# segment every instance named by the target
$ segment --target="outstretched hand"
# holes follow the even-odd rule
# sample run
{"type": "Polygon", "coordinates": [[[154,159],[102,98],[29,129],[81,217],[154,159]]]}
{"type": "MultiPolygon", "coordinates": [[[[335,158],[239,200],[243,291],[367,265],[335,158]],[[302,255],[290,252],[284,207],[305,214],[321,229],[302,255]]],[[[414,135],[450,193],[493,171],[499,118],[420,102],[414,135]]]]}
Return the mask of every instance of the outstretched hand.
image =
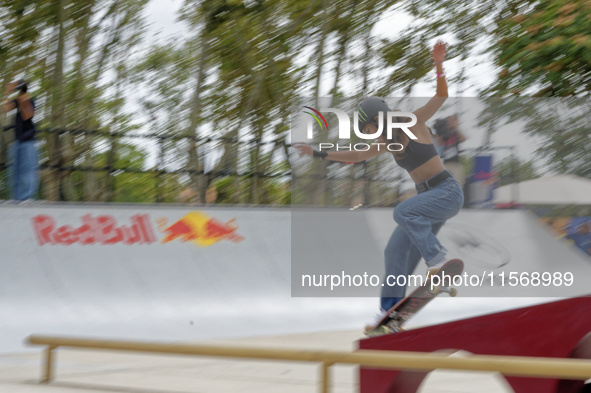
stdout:
{"type": "Polygon", "coordinates": [[[297,143],[299,144],[292,144],[292,145],[296,150],[298,153],[300,157],[306,155],[312,156],[314,151],[312,147],[310,145],[302,143],[297,143]]]}
{"type": "Polygon", "coordinates": [[[434,46],[432,53],[432,56],[434,63],[441,63],[445,60],[446,56],[447,49],[447,45],[444,41],[439,40],[434,46]]]}

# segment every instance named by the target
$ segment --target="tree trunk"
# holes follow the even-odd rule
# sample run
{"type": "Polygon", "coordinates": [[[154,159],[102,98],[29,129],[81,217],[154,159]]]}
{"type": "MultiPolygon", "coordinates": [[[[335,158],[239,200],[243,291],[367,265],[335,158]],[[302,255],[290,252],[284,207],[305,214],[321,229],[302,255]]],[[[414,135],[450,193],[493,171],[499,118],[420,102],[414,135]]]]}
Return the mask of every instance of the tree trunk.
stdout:
{"type": "MultiPolygon", "coordinates": [[[[77,39],[77,50],[79,58],[74,79],[79,82],[78,87],[74,95],[74,100],[73,104],[77,109],[73,111],[75,128],[78,128],[87,131],[91,128],[89,115],[92,109],[86,96],[88,79],[84,73],[85,65],[88,59],[90,43],[94,35],[90,33],[90,21],[93,14],[94,1],[86,5],[87,11],[82,19],[77,39]]],[[[94,171],[88,171],[83,178],[81,194],[83,201],[99,201],[96,174],[94,171]]],[[[88,168],[94,167],[94,157],[92,149],[95,139],[94,135],[85,133],[75,154],[76,157],[80,156],[84,156],[84,166],[88,168]]]]}
{"type": "MultiPolygon", "coordinates": [[[[53,90],[52,104],[50,122],[53,129],[64,130],[66,125],[65,121],[64,104],[64,82],[63,69],[65,46],[65,35],[66,33],[64,25],[65,21],[65,0],[58,0],[57,11],[58,26],[57,27],[57,48],[55,54],[56,58],[52,80],[53,90]]],[[[47,192],[47,199],[56,201],[61,199],[61,185],[62,177],[61,172],[57,169],[52,169],[47,179],[49,183],[46,188],[47,192]]],[[[50,164],[53,166],[61,166],[63,163],[61,157],[62,153],[58,133],[50,133],[47,140],[50,153],[50,164]]]]}
{"type": "Polygon", "coordinates": [[[371,45],[372,43],[371,28],[367,28],[366,35],[364,41],[366,50],[363,58],[362,73],[362,88],[360,92],[359,98],[364,97],[368,94],[369,84],[369,75],[371,68],[371,45]]]}
{"type": "Polygon", "coordinates": [[[204,82],[207,63],[207,58],[209,54],[209,39],[204,27],[201,32],[201,48],[196,76],[197,78],[192,98],[192,103],[189,116],[190,118],[190,128],[187,135],[191,135],[188,145],[188,160],[187,167],[198,173],[191,175],[191,184],[197,189],[200,201],[204,203],[206,199],[206,194],[209,183],[208,177],[203,173],[204,167],[201,156],[198,151],[200,145],[198,142],[199,134],[198,129],[200,121],[201,107],[201,99],[202,89],[204,82]]]}
{"type": "MultiPolygon", "coordinates": [[[[327,193],[327,162],[324,160],[317,160],[313,166],[313,173],[319,176],[318,180],[313,180],[313,193],[311,196],[311,203],[315,205],[326,205],[328,196],[327,193]]],[[[320,85],[322,77],[322,70],[324,62],[325,53],[325,42],[329,31],[329,22],[323,20],[321,32],[321,36],[318,42],[317,53],[317,59],[315,83],[314,92],[315,108],[320,111],[320,85]]],[[[325,140],[326,134],[322,132],[319,136],[320,140],[325,140]]]]}
{"type": "MultiPolygon", "coordinates": [[[[8,126],[6,113],[0,110],[0,165],[4,169],[0,171],[0,175],[4,175],[1,178],[3,182],[4,193],[6,198],[10,198],[10,192],[9,175],[8,148],[10,143],[9,134],[8,132],[4,132],[4,127],[8,126]]],[[[4,59],[0,59],[0,75],[3,76],[0,89],[4,89],[10,81],[10,75],[7,69],[4,59]]],[[[2,199],[2,195],[0,193],[0,199],[2,199]]]]}

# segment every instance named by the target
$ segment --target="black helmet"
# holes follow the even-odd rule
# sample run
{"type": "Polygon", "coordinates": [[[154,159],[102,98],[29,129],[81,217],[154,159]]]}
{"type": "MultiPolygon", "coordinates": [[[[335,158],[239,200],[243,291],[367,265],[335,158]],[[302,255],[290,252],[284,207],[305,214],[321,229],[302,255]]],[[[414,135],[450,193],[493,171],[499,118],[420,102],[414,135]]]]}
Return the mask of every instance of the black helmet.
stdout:
{"type": "Polygon", "coordinates": [[[372,119],[380,112],[387,113],[390,109],[384,99],[379,97],[373,96],[365,99],[361,102],[357,109],[358,115],[358,128],[361,132],[365,126],[375,121],[372,119]]]}

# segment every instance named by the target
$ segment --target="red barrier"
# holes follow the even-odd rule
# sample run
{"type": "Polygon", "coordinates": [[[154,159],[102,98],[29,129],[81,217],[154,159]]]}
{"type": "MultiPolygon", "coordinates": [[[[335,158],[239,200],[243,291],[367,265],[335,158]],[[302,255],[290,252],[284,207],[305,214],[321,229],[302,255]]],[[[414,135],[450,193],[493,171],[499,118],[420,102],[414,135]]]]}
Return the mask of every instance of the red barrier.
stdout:
{"type": "MultiPolygon", "coordinates": [[[[591,297],[586,296],[487,315],[413,330],[360,340],[358,349],[410,351],[426,352],[463,350],[474,354],[489,355],[523,356],[563,358],[591,358],[591,336],[585,337],[591,330],[591,297]]],[[[362,368],[360,372],[360,393],[415,393],[428,373],[362,368]]],[[[515,377],[505,377],[515,393],[573,393],[581,391],[584,381],[561,381],[554,379],[515,377]]]]}

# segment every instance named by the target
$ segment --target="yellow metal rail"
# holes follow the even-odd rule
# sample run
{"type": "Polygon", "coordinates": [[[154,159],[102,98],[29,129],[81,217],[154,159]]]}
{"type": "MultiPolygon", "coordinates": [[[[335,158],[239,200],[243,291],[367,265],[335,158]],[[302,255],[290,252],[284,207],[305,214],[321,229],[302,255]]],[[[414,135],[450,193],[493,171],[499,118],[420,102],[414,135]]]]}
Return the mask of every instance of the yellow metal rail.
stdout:
{"type": "Polygon", "coordinates": [[[282,349],[271,349],[185,344],[176,344],[86,339],[32,335],[27,338],[27,344],[47,346],[45,360],[45,373],[42,383],[49,383],[53,378],[53,351],[60,347],[155,353],[220,357],[275,360],[302,362],[316,362],[322,364],[321,381],[321,392],[326,393],[330,390],[330,378],[329,367],[335,364],[350,364],[365,367],[403,370],[428,371],[438,369],[473,371],[498,372],[506,376],[534,377],[584,380],[591,378],[591,360],[478,355],[471,355],[464,357],[450,357],[446,354],[395,351],[361,350],[352,352],[342,351],[325,351],[282,349]]]}

